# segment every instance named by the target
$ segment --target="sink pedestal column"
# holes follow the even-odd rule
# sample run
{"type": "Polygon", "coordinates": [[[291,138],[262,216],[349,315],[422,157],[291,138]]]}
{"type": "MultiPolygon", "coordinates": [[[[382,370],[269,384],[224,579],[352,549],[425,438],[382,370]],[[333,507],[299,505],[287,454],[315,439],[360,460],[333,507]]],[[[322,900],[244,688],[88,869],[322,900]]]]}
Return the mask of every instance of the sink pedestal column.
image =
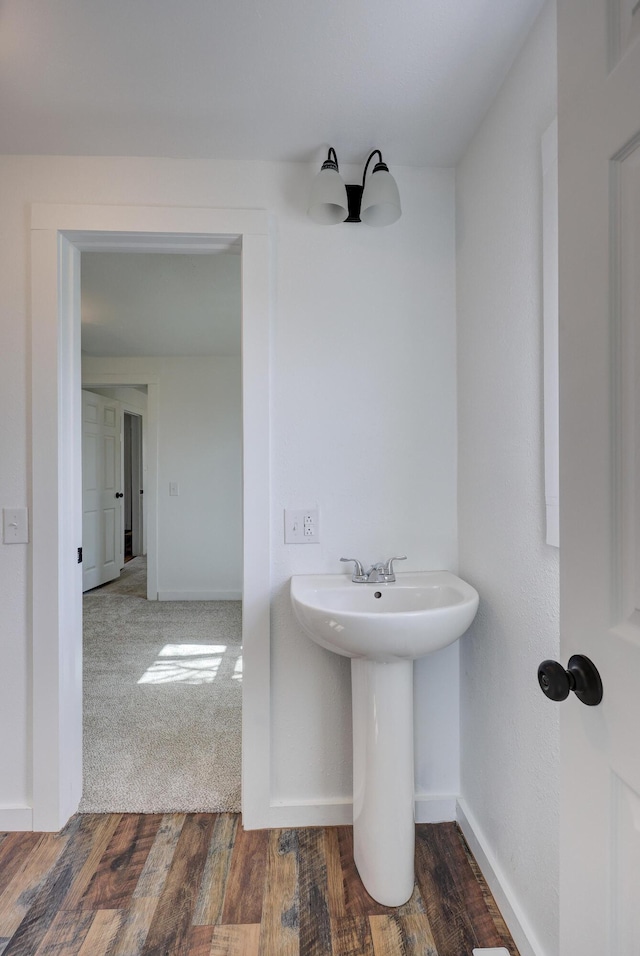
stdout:
{"type": "Polygon", "coordinates": [[[413,893],[415,837],[414,812],[413,685],[413,662],[408,659],[385,663],[352,657],[353,767],[354,802],[353,813],[355,862],[366,891],[377,901],[388,906],[399,906],[406,902],[413,893]]]}

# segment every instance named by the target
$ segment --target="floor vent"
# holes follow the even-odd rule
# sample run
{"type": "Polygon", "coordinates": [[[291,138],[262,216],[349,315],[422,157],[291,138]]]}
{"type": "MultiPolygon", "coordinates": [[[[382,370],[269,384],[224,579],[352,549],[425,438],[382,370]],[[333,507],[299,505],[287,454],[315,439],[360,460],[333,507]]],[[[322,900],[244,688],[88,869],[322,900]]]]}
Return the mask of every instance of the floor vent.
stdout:
{"type": "Polygon", "coordinates": [[[472,952],[472,956],[510,956],[509,951],[505,948],[474,948],[472,952]]]}

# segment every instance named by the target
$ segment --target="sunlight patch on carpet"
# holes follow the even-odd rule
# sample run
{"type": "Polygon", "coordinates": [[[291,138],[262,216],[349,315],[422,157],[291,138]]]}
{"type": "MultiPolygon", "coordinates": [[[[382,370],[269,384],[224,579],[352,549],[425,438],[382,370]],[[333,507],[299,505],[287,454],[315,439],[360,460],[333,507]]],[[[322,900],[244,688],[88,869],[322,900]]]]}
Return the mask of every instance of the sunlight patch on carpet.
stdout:
{"type": "Polygon", "coordinates": [[[159,651],[159,657],[182,657],[206,654],[223,654],[227,649],[226,645],[183,644],[167,644],[159,651]]]}
{"type": "MultiPolygon", "coordinates": [[[[222,661],[222,656],[227,650],[227,645],[167,644],[159,652],[158,657],[137,682],[139,684],[163,684],[168,683],[201,684],[214,683],[222,661]]],[[[242,659],[240,655],[235,662],[232,679],[242,680],[242,659]]]]}

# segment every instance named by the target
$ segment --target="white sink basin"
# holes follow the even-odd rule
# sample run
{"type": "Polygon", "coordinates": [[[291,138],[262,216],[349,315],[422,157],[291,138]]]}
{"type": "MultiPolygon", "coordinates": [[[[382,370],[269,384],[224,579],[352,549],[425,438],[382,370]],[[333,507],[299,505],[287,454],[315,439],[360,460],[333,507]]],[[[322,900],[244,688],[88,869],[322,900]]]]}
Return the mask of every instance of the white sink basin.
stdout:
{"type": "Polygon", "coordinates": [[[475,589],[449,571],[397,572],[395,583],[383,584],[353,583],[348,575],[340,574],[300,575],[291,578],[291,600],[297,618],[309,636],[318,644],[341,655],[378,661],[409,660],[418,658],[446,646],[459,638],[468,628],[476,613],[479,599],[475,589]]]}

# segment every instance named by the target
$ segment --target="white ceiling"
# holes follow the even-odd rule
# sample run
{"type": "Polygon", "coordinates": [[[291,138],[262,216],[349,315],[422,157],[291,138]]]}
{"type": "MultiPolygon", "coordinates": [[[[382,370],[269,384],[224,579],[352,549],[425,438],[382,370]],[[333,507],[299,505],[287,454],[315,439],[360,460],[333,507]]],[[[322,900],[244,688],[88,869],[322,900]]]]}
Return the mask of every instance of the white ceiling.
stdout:
{"type": "Polygon", "coordinates": [[[0,153],[162,156],[305,161],[321,157],[324,145],[334,145],[341,161],[363,162],[370,148],[379,147],[389,164],[450,165],[458,161],[506,73],[543,0],[318,0],[37,0],[0,0],[0,153]]]}
{"type": "Polygon", "coordinates": [[[85,354],[97,356],[168,356],[239,355],[241,338],[241,289],[240,280],[241,256],[229,252],[212,255],[186,255],[82,252],[81,277],[82,348],[85,354]]]}

